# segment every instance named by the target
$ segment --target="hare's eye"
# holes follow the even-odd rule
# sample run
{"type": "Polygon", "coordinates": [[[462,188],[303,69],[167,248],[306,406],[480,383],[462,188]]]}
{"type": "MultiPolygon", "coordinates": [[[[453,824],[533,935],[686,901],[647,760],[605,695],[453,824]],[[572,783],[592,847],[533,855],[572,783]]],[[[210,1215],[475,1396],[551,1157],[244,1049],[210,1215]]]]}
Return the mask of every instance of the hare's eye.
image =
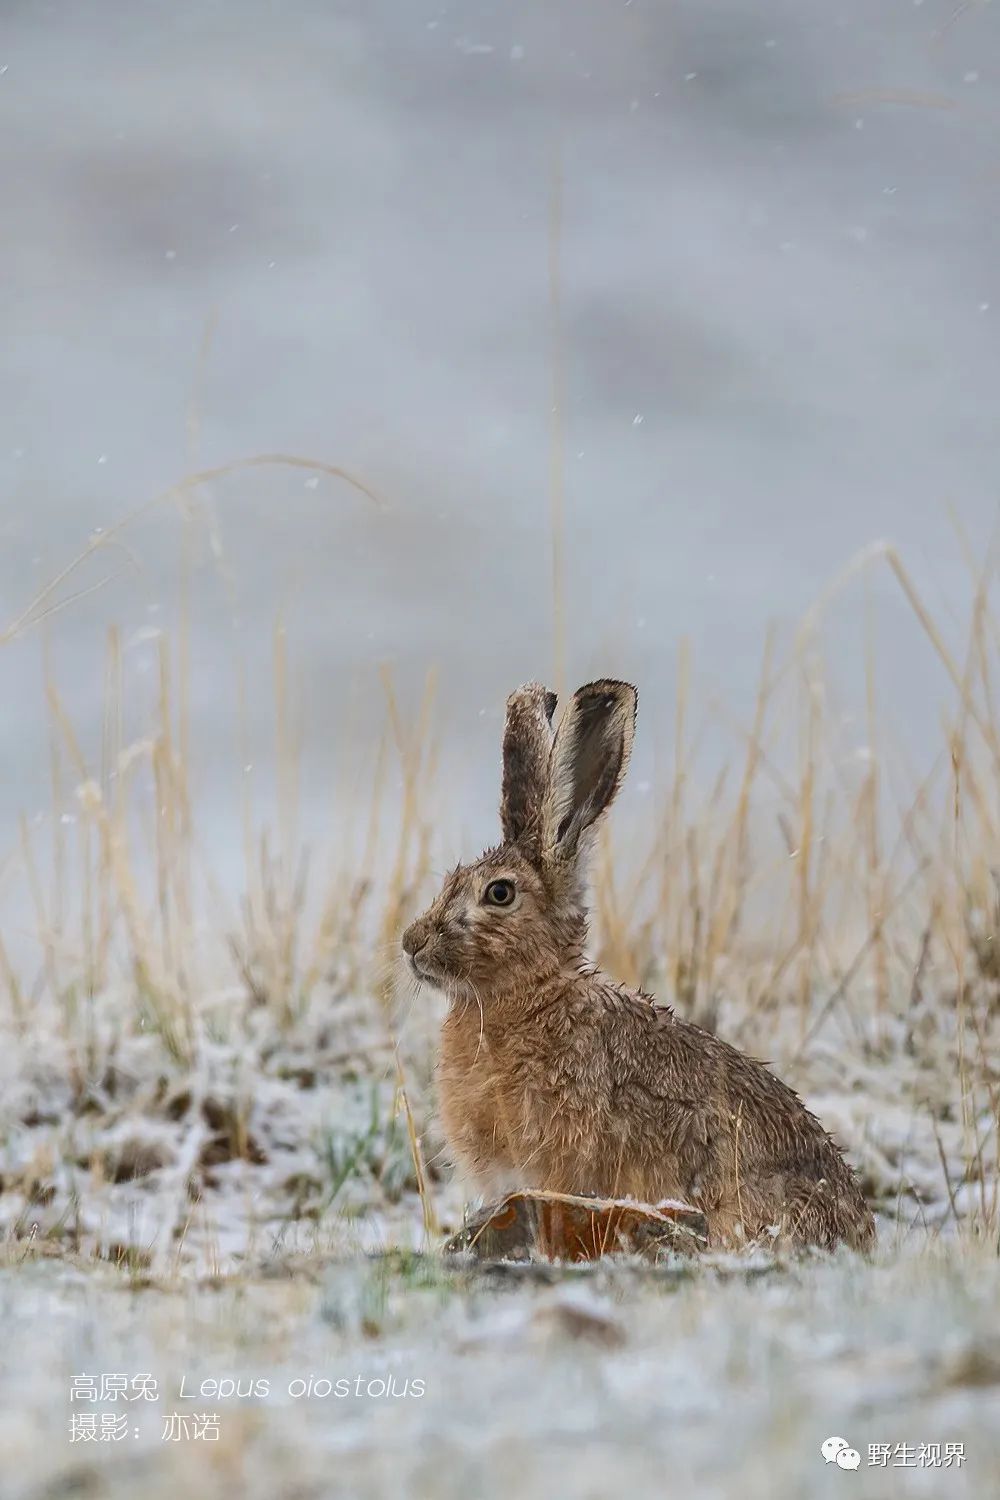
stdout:
{"type": "Polygon", "coordinates": [[[483,900],[485,904],[506,907],[512,904],[516,893],[516,889],[513,881],[506,879],[498,879],[489,883],[484,891],[483,900]]]}

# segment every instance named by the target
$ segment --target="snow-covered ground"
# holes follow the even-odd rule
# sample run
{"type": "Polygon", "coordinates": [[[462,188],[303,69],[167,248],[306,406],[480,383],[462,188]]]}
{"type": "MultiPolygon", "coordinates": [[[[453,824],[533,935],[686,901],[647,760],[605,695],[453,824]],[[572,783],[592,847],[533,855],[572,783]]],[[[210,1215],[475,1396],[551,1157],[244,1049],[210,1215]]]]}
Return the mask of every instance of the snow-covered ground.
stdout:
{"type": "Polygon", "coordinates": [[[293,1276],[255,1277],[217,1286],[133,1287],[122,1274],[30,1261],[0,1272],[0,1494],[7,1500],[74,1495],[103,1500],[196,1496],[282,1497],[364,1496],[464,1497],[698,1493],[707,1497],[965,1495],[992,1495],[1000,1462],[1000,1263],[966,1245],[913,1243],[866,1266],[849,1257],[775,1267],[763,1259],[661,1269],[607,1264],[546,1275],[449,1270],[434,1256],[302,1260],[293,1276]],[[839,1436],[861,1456],[853,1475],[824,1460],[820,1445],[839,1436]],[[127,1376],[129,1401],[107,1395],[107,1377],[127,1376]],[[87,1428],[109,1433],[103,1442],[80,1436],[87,1428]]]}

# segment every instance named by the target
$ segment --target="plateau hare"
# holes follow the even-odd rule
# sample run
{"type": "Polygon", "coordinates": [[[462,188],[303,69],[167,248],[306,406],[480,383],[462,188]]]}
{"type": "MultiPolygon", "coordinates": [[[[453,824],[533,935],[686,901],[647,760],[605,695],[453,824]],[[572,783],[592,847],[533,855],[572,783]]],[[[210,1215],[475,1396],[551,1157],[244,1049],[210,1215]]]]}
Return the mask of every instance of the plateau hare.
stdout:
{"type": "Polygon", "coordinates": [[[405,931],[401,944],[416,977],[442,990],[450,1002],[442,1033],[438,1081],[445,1135],[455,1163],[485,1196],[526,1188],[605,1197],[686,1201],[704,1212],[713,1245],[731,1245],[757,1240],[869,1249],[876,1239],[873,1218],[839,1147],[794,1092],[757,1061],[643,994],[604,975],[587,957],[586,858],[594,829],[623,781],[633,738],[638,695],[628,683],[604,679],[579,688],[553,733],[554,695],[534,683],[509,697],[503,743],[502,844],[450,874],[432,906],[405,931]]]}

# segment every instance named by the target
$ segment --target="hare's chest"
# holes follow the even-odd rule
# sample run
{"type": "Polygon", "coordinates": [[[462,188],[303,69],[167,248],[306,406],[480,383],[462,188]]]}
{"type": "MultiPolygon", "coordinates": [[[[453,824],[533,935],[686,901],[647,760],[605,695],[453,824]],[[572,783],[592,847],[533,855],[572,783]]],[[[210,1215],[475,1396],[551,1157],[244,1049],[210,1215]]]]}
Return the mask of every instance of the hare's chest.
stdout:
{"type": "Polygon", "coordinates": [[[480,1028],[477,1013],[475,1026],[463,1024],[465,1018],[449,1017],[443,1026],[438,1069],[439,1095],[444,1132],[455,1164],[479,1184],[484,1192],[507,1186],[510,1174],[516,1172],[524,1137],[524,1120],[518,1090],[511,1087],[509,1062],[500,1043],[487,1037],[480,1028]]]}

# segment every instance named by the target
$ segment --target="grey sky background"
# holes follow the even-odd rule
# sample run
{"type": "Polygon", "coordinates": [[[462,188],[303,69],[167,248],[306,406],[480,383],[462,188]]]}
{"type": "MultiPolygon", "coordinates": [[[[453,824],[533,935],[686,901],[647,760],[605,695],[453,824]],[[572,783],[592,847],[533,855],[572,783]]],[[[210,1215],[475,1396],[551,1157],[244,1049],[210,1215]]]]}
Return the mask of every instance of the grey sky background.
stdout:
{"type": "MultiPolygon", "coordinates": [[[[551,0],[546,4],[186,0],[5,0],[0,26],[0,611],[5,624],[90,535],[196,467],[274,451],[319,457],[361,474],[388,502],[383,514],[333,479],[258,470],[210,487],[237,624],[202,524],[193,599],[196,773],[208,841],[225,865],[239,773],[234,655],[248,663],[250,722],[263,781],[269,758],[271,629],[283,612],[304,704],[306,821],[327,811],[337,743],[366,745],[381,713],[376,664],[389,659],[407,705],[436,664],[457,819],[490,836],[500,707],[512,684],[552,672],[549,512],[551,365],[548,266],[553,162],[561,162],[568,675],[614,672],[640,684],[646,756],[673,699],[678,638],[690,635],[701,689],[748,718],[766,623],[792,624],[855,551],[881,536],[896,541],[935,610],[961,612],[969,587],[946,507],[954,503],[981,550],[995,518],[1000,447],[1000,11],[943,0],[758,0],[551,0]],[[193,402],[200,415],[197,449],[187,426],[193,402]]],[[[52,620],[52,662],[86,746],[99,744],[103,637],[110,621],[123,627],[134,729],[152,697],[154,633],[178,617],[180,525],[168,506],[128,531],[134,561],[121,577],[52,620]]],[[[48,807],[40,634],[0,651],[7,707],[0,730],[0,829],[12,844],[16,812],[48,807]]],[[[936,735],[948,688],[888,576],[873,574],[886,712],[903,741],[936,735]]],[[[846,700],[863,701],[861,591],[854,587],[830,614],[823,639],[846,700]]],[[[97,582],[121,560],[97,557],[75,586],[97,582]]]]}

